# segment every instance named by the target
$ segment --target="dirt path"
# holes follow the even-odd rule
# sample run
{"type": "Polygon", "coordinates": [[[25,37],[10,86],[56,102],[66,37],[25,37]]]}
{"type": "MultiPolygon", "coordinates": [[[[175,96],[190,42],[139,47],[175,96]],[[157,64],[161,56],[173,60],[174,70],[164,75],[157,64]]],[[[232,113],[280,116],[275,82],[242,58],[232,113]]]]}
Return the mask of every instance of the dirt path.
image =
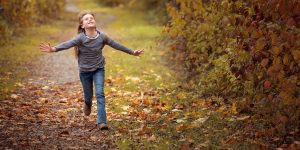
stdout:
{"type": "MultiPolygon", "coordinates": [[[[95,125],[96,112],[95,109],[90,117],[83,116],[82,107],[82,91],[79,79],[77,63],[72,50],[68,50],[57,53],[43,55],[38,61],[34,63],[30,70],[31,74],[29,78],[24,83],[20,83],[17,90],[12,94],[10,98],[0,102],[0,149],[89,149],[115,149],[112,139],[114,132],[113,128],[105,132],[98,130],[95,125]]],[[[64,41],[76,34],[76,22],[74,22],[74,28],[71,27],[58,37],[58,41],[64,41]]],[[[78,7],[72,1],[67,0],[66,10],[70,12],[76,13],[80,11],[78,7]]],[[[103,27],[107,24],[113,21],[116,17],[106,14],[102,14],[108,20],[102,20],[100,26],[103,27]]]]}

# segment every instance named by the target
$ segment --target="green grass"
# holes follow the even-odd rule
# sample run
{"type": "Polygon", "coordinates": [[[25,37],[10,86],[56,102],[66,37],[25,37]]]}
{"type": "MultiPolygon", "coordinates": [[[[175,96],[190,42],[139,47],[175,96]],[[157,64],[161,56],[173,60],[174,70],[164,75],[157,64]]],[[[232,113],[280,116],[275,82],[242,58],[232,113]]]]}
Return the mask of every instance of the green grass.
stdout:
{"type": "Polygon", "coordinates": [[[107,32],[111,33],[113,37],[120,41],[129,47],[136,49],[144,49],[145,54],[139,58],[133,58],[130,56],[115,52],[110,49],[107,49],[107,55],[111,57],[108,58],[108,66],[113,68],[115,64],[120,64],[121,68],[126,68],[126,73],[124,70],[124,75],[134,75],[140,77],[149,82],[148,84],[152,87],[160,87],[163,82],[163,79],[167,79],[170,74],[170,70],[160,64],[160,57],[159,53],[160,51],[156,45],[156,37],[158,37],[160,33],[160,26],[149,25],[142,19],[142,15],[137,13],[132,14],[131,12],[126,12],[121,10],[117,10],[113,12],[115,12],[119,19],[115,22],[107,30],[107,32]],[[144,75],[143,72],[147,74],[148,75],[144,75]],[[120,59],[113,59],[118,58],[120,59]]]}

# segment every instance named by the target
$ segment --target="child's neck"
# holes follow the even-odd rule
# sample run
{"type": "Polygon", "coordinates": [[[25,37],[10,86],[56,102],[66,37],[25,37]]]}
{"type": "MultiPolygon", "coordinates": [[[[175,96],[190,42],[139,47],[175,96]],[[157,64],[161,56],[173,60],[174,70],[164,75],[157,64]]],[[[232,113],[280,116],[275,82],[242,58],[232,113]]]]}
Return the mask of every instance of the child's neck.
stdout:
{"type": "Polygon", "coordinates": [[[85,29],[85,34],[89,37],[95,37],[97,34],[96,28],[87,28],[89,29],[85,29]]]}

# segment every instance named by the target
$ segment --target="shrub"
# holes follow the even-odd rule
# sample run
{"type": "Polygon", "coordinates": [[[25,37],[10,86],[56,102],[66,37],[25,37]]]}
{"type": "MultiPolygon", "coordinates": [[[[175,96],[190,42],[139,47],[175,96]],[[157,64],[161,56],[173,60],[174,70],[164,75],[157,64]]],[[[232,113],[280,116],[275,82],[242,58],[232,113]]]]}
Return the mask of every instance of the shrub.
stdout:
{"type": "Polygon", "coordinates": [[[286,0],[273,0],[269,1],[261,0],[246,1],[242,0],[224,0],[226,1],[212,0],[193,1],[189,0],[179,0],[169,4],[167,11],[170,18],[170,22],[164,30],[164,40],[170,48],[166,52],[165,56],[173,67],[186,76],[184,82],[189,83],[187,87],[195,91],[201,96],[219,95],[227,98],[244,99],[240,101],[239,113],[250,112],[254,114],[254,119],[263,118],[266,124],[272,127],[273,133],[285,136],[299,127],[300,107],[300,40],[300,2],[296,0],[284,1],[286,0]]]}
{"type": "Polygon", "coordinates": [[[10,37],[14,34],[21,32],[28,27],[33,26],[35,26],[38,21],[41,22],[47,18],[53,17],[57,17],[59,13],[63,10],[64,4],[64,0],[54,0],[56,1],[40,0],[0,0],[0,7],[4,9],[3,10],[0,14],[0,20],[1,18],[0,24],[1,42],[0,44],[2,45],[7,42],[3,41],[8,41],[10,37]]]}

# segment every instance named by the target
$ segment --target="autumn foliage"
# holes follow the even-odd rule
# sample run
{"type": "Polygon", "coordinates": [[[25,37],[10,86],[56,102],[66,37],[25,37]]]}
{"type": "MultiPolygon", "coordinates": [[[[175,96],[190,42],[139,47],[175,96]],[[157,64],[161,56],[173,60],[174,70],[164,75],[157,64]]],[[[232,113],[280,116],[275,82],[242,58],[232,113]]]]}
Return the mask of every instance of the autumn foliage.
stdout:
{"type": "Polygon", "coordinates": [[[36,25],[37,22],[45,22],[46,18],[53,18],[58,17],[59,13],[63,10],[64,2],[65,4],[64,0],[57,0],[53,1],[43,0],[0,0],[0,6],[2,10],[0,13],[0,30],[1,40],[0,45],[2,45],[7,42],[10,37],[24,30],[28,27],[36,25]]]}
{"type": "Polygon", "coordinates": [[[238,101],[238,112],[252,114],[255,121],[263,118],[265,128],[271,128],[273,132],[269,131],[263,132],[262,135],[267,135],[272,134],[285,136],[295,131],[299,127],[300,109],[300,84],[299,80],[300,76],[300,29],[300,2],[297,0],[268,0],[270,1],[260,0],[247,1],[239,0],[223,0],[225,1],[211,0],[194,1],[188,0],[178,0],[168,5],[168,13],[171,19],[169,24],[164,28],[164,42],[168,43],[169,49],[164,53],[171,66],[186,77],[184,82],[188,83],[186,88],[199,92],[194,92],[199,96],[210,96],[215,95],[238,101]]]}
{"type": "Polygon", "coordinates": [[[149,22],[158,23],[164,23],[167,21],[166,4],[171,0],[98,0],[100,4],[111,7],[125,6],[128,9],[133,10],[137,10],[142,11],[147,13],[146,18],[149,22]]]}

